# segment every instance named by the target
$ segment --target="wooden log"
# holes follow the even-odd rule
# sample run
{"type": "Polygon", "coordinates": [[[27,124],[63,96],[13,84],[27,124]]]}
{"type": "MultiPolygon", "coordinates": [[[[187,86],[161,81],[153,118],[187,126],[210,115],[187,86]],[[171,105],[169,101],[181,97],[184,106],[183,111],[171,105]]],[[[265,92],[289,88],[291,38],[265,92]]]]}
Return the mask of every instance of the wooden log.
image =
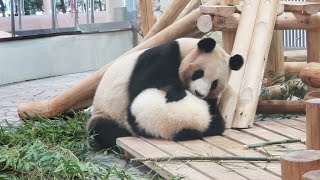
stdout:
{"type": "MultiPolygon", "coordinates": [[[[274,82],[275,79],[279,80],[281,80],[277,78],[280,77],[278,76],[284,73],[284,60],[283,41],[283,36],[282,31],[274,31],[270,47],[268,58],[265,70],[264,77],[267,78],[267,84],[270,85],[274,82]]],[[[285,76],[281,79],[284,80],[285,76]]]]}
{"type": "Polygon", "coordinates": [[[298,114],[305,113],[305,101],[301,100],[297,101],[279,100],[262,100],[258,102],[257,111],[257,113],[262,114],[298,114]]]}
{"type": "Polygon", "coordinates": [[[285,75],[288,77],[297,75],[299,76],[301,69],[302,69],[308,64],[305,62],[285,62],[284,65],[285,75]]]}
{"type": "Polygon", "coordinates": [[[299,76],[304,83],[307,84],[312,87],[316,88],[320,88],[320,63],[312,62],[310,63],[308,63],[305,67],[301,69],[300,74],[299,76]]]}
{"type": "Polygon", "coordinates": [[[142,26],[143,34],[145,37],[151,28],[152,28],[156,21],[155,17],[153,13],[152,5],[152,1],[148,0],[139,0],[139,5],[140,17],[141,24],[142,26]]]}
{"type": "Polygon", "coordinates": [[[226,6],[232,6],[236,4],[239,4],[239,0],[220,0],[220,4],[226,6]]]}
{"type": "MultiPolygon", "coordinates": [[[[225,51],[229,54],[231,54],[233,47],[235,39],[236,33],[237,32],[229,31],[222,31],[222,44],[225,51]]],[[[229,6],[234,8],[233,12],[231,10],[230,12],[231,14],[224,13],[226,14],[224,15],[230,16],[235,10],[235,5],[239,5],[239,2],[237,2],[237,4],[234,2],[229,6]]],[[[225,1],[226,4],[227,3],[229,2],[226,2],[226,0],[225,1]]]]}
{"type": "Polygon", "coordinates": [[[320,168],[320,152],[315,150],[305,150],[301,151],[297,151],[285,154],[281,157],[281,168],[282,180],[301,180],[303,175],[307,172],[312,170],[316,170],[320,168]]]}
{"type": "MultiPolygon", "coordinates": [[[[32,117],[39,115],[45,117],[50,117],[67,112],[74,109],[75,107],[80,108],[85,108],[91,105],[91,102],[94,96],[95,91],[103,75],[108,68],[111,63],[104,66],[94,73],[76,84],[72,87],[66,90],[57,96],[49,100],[43,101],[28,102],[23,104],[19,105],[18,110],[18,114],[21,119],[25,119],[26,117],[25,113],[27,113],[32,117]]],[[[199,7],[197,9],[191,12],[191,13],[177,21],[165,29],[149,39],[143,42],[134,48],[124,54],[124,56],[142,49],[154,47],[165,43],[178,38],[183,37],[191,33],[191,32],[195,32],[197,28],[194,22],[195,22],[201,14],[199,7]]]]}
{"type": "Polygon", "coordinates": [[[299,2],[282,2],[284,5],[284,11],[289,12],[293,12],[309,14],[314,14],[319,12],[320,10],[320,4],[318,3],[299,2]]]}
{"type": "Polygon", "coordinates": [[[291,50],[287,51],[284,51],[284,61],[287,62],[306,62],[307,56],[307,51],[305,50],[294,50],[290,51],[291,50]]]}
{"type": "MultiPolygon", "coordinates": [[[[307,62],[320,62],[319,56],[320,54],[320,31],[317,29],[313,29],[315,30],[307,30],[306,34],[307,40],[307,62]]],[[[307,2],[320,2],[319,0],[304,0],[307,2]]]]}
{"type": "MultiPolygon", "coordinates": [[[[148,39],[164,29],[165,28],[172,24],[177,18],[179,15],[189,2],[191,0],[181,0],[177,1],[172,1],[172,2],[168,8],[165,11],[163,15],[154,25],[146,35],[144,38],[144,40],[148,39]]],[[[148,0],[149,1],[151,2],[152,1],[148,0]]]]}
{"type": "Polygon", "coordinates": [[[320,91],[312,91],[308,92],[304,97],[305,102],[306,101],[312,99],[320,98],[320,91]]]}
{"type": "Polygon", "coordinates": [[[204,15],[200,16],[197,20],[197,26],[200,32],[206,33],[212,30],[213,24],[212,20],[213,22],[213,20],[211,16],[212,15],[204,15]]]}
{"type": "Polygon", "coordinates": [[[317,99],[311,99],[307,101],[306,102],[306,125],[307,143],[307,149],[320,150],[320,98],[315,98],[317,99]]]}
{"type": "Polygon", "coordinates": [[[319,180],[320,178],[320,170],[314,170],[310,171],[304,174],[303,176],[303,180],[319,180]]]}
{"type": "MultiPolygon", "coordinates": [[[[288,12],[284,12],[276,18],[276,23],[274,29],[275,30],[297,29],[315,29],[320,28],[320,13],[318,13],[311,15],[307,15],[288,12]]],[[[226,18],[227,17],[214,18],[214,24],[220,24],[220,26],[213,26],[212,32],[213,31],[236,31],[240,20],[240,15],[239,13],[235,13],[230,16],[226,18]],[[224,22],[222,23],[216,22],[218,21],[218,20],[224,22]]]]}
{"type": "Polygon", "coordinates": [[[238,100],[235,112],[234,119],[232,126],[234,128],[245,128],[252,127],[253,125],[258,103],[260,89],[262,84],[261,80],[263,76],[267,57],[269,51],[272,38],[272,34],[276,18],[276,11],[278,7],[280,1],[278,0],[270,1],[264,0],[260,2],[257,18],[255,23],[255,27],[250,46],[250,51],[248,55],[247,64],[245,67],[245,72],[242,83],[241,87],[241,91],[238,97],[237,96],[238,100]]]}
{"type": "Polygon", "coordinates": [[[235,32],[229,31],[223,31],[222,34],[222,45],[224,50],[229,54],[231,54],[233,47],[236,34],[235,32]]]}
{"type": "Polygon", "coordinates": [[[188,14],[193,10],[197,8],[201,5],[201,0],[191,0],[185,8],[180,14],[177,19],[180,19],[188,14]]]}
{"type": "Polygon", "coordinates": [[[244,70],[246,65],[246,61],[249,51],[250,44],[254,28],[255,18],[257,15],[260,1],[244,1],[244,3],[241,17],[240,19],[238,31],[237,31],[233,48],[231,55],[237,54],[241,54],[245,60],[244,65],[239,71],[233,71],[230,76],[226,90],[222,95],[220,101],[220,105],[221,113],[225,120],[226,124],[226,128],[231,128],[232,123],[233,121],[234,113],[236,106],[241,86],[242,76],[243,78],[244,70]]]}
{"type": "Polygon", "coordinates": [[[209,5],[211,6],[205,5],[207,6],[200,6],[200,9],[203,14],[210,15],[218,15],[224,17],[228,17],[230,16],[235,12],[236,8],[235,6],[230,6],[214,5],[209,5]]]}

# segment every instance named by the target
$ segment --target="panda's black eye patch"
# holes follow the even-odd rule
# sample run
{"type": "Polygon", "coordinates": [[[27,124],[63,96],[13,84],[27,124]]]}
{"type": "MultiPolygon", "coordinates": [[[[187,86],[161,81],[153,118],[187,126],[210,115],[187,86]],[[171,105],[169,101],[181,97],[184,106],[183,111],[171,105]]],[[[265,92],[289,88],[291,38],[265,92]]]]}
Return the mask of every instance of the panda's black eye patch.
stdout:
{"type": "Polygon", "coordinates": [[[202,70],[197,70],[197,72],[196,70],[192,76],[192,79],[193,81],[203,77],[204,75],[204,71],[202,70]]]}
{"type": "Polygon", "coordinates": [[[210,89],[213,90],[217,88],[218,84],[218,80],[216,80],[212,82],[211,87],[210,89]]]}

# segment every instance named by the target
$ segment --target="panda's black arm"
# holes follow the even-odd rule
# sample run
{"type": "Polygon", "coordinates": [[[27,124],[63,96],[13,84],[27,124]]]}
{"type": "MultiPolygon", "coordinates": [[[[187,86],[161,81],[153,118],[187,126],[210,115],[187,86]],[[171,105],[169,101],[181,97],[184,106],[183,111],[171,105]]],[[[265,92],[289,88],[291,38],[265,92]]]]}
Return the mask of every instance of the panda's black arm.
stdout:
{"type": "Polygon", "coordinates": [[[211,120],[210,124],[208,128],[204,134],[204,136],[211,136],[218,135],[222,135],[225,129],[225,122],[223,117],[222,116],[217,103],[217,99],[209,99],[211,100],[206,100],[209,106],[210,116],[211,114],[211,120]]]}

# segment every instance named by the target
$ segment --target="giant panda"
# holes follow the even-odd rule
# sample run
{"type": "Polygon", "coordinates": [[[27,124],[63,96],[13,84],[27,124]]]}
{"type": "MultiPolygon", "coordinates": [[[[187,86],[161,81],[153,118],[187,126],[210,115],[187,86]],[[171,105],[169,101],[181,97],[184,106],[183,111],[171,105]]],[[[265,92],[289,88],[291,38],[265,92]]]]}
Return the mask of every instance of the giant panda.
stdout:
{"type": "Polygon", "coordinates": [[[130,109],[132,104],[137,96],[145,90],[154,88],[165,92],[166,103],[173,103],[184,99],[189,92],[200,98],[207,99],[214,99],[222,93],[226,86],[230,70],[238,70],[242,65],[243,59],[239,54],[231,57],[211,38],[200,39],[190,38],[182,38],[153,48],[143,50],[121,57],[110,66],[101,80],[94,97],[92,109],[92,115],[87,124],[87,128],[90,134],[94,134],[95,144],[102,148],[107,148],[115,145],[116,138],[131,135],[142,135],[147,134],[140,131],[130,109]]]}

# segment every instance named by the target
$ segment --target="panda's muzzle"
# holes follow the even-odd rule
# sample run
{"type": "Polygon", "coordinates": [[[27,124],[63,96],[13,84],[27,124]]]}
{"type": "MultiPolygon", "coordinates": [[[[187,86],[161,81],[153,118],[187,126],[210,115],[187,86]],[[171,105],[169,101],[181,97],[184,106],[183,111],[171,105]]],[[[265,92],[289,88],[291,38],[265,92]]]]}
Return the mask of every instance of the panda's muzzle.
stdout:
{"type": "Polygon", "coordinates": [[[196,96],[200,97],[200,98],[204,97],[204,96],[200,94],[196,89],[195,92],[196,96]]]}

